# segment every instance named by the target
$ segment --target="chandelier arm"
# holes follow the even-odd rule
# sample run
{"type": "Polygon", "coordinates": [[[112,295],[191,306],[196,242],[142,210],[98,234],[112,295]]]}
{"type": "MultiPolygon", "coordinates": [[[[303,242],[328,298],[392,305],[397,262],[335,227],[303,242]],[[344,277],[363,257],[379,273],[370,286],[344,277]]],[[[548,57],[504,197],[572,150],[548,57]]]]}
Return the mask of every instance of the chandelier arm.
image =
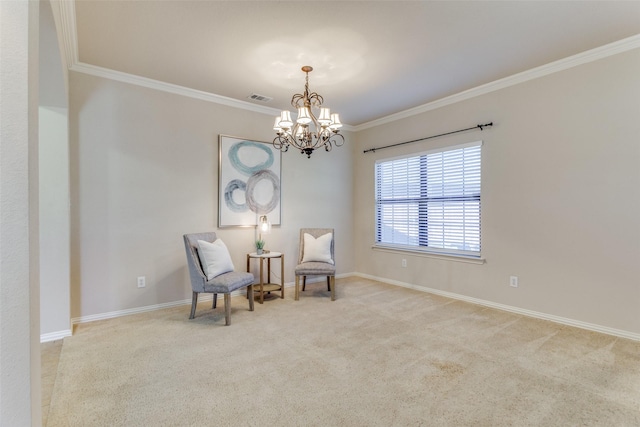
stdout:
{"type": "Polygon", "coordinates": [[[333,142],[336,147],[340,147],[340,146],[344,145],[345,139],[343,135],[335,131],[334,132],[330,139],[333,139],[333,142]]]}
{"type": "Polygon", "coordinates": [[[310,133],[316,134],[316,137],[320,136],[318,134],[319,129],[321,129],[318,121],[315,115],[311,109],[310,110],[310,116],[313,124],[316,131],[310,133]]]}
{"type": "Polygon", "coordinates": [[[278,133],[278,134],[275,139],[274,137],[273,143],[274,147],[282,152],[287,152],[290,144],[290,140],[287,134],[285,133],[278,133]]]}
{"type": "Polygon", "coordinates": [[[323,144],[327,152],[331,151],[333,146],[339,147],[343,145],[345,141],[344,136],[336,132],[332,134],[324,137],[323,140],[323,144]]]}
{"type": "Polygon", "coordinates": [[[310,105],[314,107],[319,108],[321,107],[324,101],[323,97],[314,91],[313,93],[307,95],[308,100],[310,105]]]}
{"type": "Polygon", "coordinates": [[[305,105],[305,98],[303,94],[294,94],[291,100],[291,106],[297,109],[305,105]]]}
{"type": "Polygon", "coordinates": [[[314,107],[319,108],[323,105],[324,101],[323,97],[314,91],[313,93],[309,94],[308,93],[302,94],[295,94],[292,96],[291,103],[292,107],[297,109],[304,106],[309,108],[314,107]]]}

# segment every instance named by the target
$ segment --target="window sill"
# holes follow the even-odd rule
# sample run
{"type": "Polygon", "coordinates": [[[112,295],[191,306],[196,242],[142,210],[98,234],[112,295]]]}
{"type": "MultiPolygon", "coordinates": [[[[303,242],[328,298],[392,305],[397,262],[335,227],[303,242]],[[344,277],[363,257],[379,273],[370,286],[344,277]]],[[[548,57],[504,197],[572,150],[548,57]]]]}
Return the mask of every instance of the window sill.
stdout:
{"type": "Polygon", "coordinates": [[[372,249],[377,251],[393,253],[410,253],[410,254],[422,257],[460,262],[480,265],[486,263],[485,258],[466,255],[454,254],[450,254],[435,252],[424,250],[414,250],[395,246],[373,245],[372,249]]]}

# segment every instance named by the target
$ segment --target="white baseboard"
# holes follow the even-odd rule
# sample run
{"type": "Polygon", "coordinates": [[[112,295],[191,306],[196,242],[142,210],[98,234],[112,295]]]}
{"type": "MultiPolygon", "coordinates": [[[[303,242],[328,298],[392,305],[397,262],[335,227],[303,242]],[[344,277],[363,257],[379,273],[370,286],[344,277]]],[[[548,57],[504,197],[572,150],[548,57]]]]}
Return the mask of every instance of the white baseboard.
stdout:
{"type": "MultiPolygon", "coordinates": [[[[70,319],[73,325],[95,321],[109,319],[134,314],[152,311],[167,308],[183,305],[191,304],[191,299],[181,300],[167,303],[157,304],[135,308],[115,311],[79,317],[70,319]]],[[[199,299],[199,301],[211,300],[212,296],[206,295],[199,299]]]]}
{"type": "MultiPolygon", "coordinates": [[[[506,305],[463,295],[384,278],[361,273],[354,272],[336,275],[337,279],[352,277],[359,277],[429,293],[488,307],[544,320],[619,337],[640,341],[640,334],[567,318],[506,305]]],[[[191,298],[178,301],[104,313],[71,319],[73,325],[77,324],[113,318],[183,305],[191,305],[191,298]]],[[[41,335],[41,342],[44,342],[71,336],[71,330],[41,335]]],[[[310,277],[307,283],[312,283],[324,281],[325,277],[310,277]]],[[[212,294],[206,294],[199,297],[199,301],[212,301],[212,294]]],[[[285,282],[285,288],[294,287],[294,282],[285,282]]],[[[241,291],[235,291],[230,295],[234,296],[243,295],[241,291]]]]}
{"type": "MultiPolygon", "coordinates": [[[[184,305],[191,305],[192,301],[191,298],[167,303],[157,304],[141,307],[129,309],[121,310],[98,314],[79,317],[70,319],[73,325],[83,323],[119,317],[134,314],[157,310],[167,308],[184,305]]],[[[198,298],[198,302],[207,301],[212,301],[213,297],[213,294],[200,294],[198,298]]],[[[245,295],[243,291],[238,290],[231,293],[231,296],[245,295]]],[[[285,288],[292,287],[294,286],[294,282],[285,282],[285,288]]],[[[223,295],[218,295],[218,299],[222,299],[223,295]]]]}
{"type": "Polygon", "coordinates": [[[53,341],[65,338],[66,337],[72,336],[72,332],[71,329],[67,329],[69,330],[65,330],[59,331],[43,334],[40,335],[40,343],[50,342],[53,341]]]}
{"type": "MultiPolygon", "coordinates": [[[[172,307],[191,304],[191,298],[167,303],[157,304],[136,308],[121,310],[98,314],[79,317],[70,319],[73,325],[83,323],[119,317],[134,314],[157,310],[172,307]]],[[[212,301],[213,294],[200,294],[198,301],[212,301]]],[[[307,279],[307,283],[312,283],[326,280],[322,277],[314,278],[307,279]]],[[[284,287],[289,288],[295,286],[295,282],[285,282],[284,287]]],[[[343,274],[339,275],[336,275],[336,278],[343,278],[353,276],[353,274],[343,274]]],[[[231,293],[231,296],[244,295],[243,291],[235,291],[231,293]]],[[[222,294],[217,297],[222,300],[222,294]]],[[[70,331],[67,336],[71,335],[70,331]]]]}
{"type": "Polygon", "coordinates": [[[354,273],[351,275],[389,284],[434,294],[479,305],[523,315],[544,320],[588,330],[637,341],[640,341],[640,334],[576,320],[520,308],[466,296],[454,293],[416,285],[398,281],[360,273],[354,273]]]}

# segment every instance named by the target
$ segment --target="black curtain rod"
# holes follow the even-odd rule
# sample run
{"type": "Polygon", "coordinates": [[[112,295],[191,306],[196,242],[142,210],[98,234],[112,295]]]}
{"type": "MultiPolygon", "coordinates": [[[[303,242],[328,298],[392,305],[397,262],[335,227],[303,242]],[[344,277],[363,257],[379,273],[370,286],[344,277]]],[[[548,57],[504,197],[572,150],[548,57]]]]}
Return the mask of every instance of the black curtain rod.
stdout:
{"type": "Polygon", "coordinates": [[[416,142],[444,136],[462,132],[478,129],[482,130],[486,127],[494,126],[492,122],[485,124],[479,124],[475,126],[464,129],[449,132],[409,141],[397,143],[385,146],[364,150],[363,153],[372,152],[379,150],[393,147],[416,142]]]}

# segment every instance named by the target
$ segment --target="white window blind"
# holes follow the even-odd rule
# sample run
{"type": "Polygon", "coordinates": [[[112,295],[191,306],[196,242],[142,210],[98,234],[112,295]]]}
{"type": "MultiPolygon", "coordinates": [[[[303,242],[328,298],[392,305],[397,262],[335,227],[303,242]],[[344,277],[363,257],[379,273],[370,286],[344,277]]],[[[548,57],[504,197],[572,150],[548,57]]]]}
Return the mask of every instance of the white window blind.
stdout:
{"type": "Polygon", "coordinates": [[[479,256],[480,250],[481,142],[469,144],[421,154],[410,157],[382,160],[378,161],[375,166],[376,202],[376,243],[456,254],[479,256]]]}

